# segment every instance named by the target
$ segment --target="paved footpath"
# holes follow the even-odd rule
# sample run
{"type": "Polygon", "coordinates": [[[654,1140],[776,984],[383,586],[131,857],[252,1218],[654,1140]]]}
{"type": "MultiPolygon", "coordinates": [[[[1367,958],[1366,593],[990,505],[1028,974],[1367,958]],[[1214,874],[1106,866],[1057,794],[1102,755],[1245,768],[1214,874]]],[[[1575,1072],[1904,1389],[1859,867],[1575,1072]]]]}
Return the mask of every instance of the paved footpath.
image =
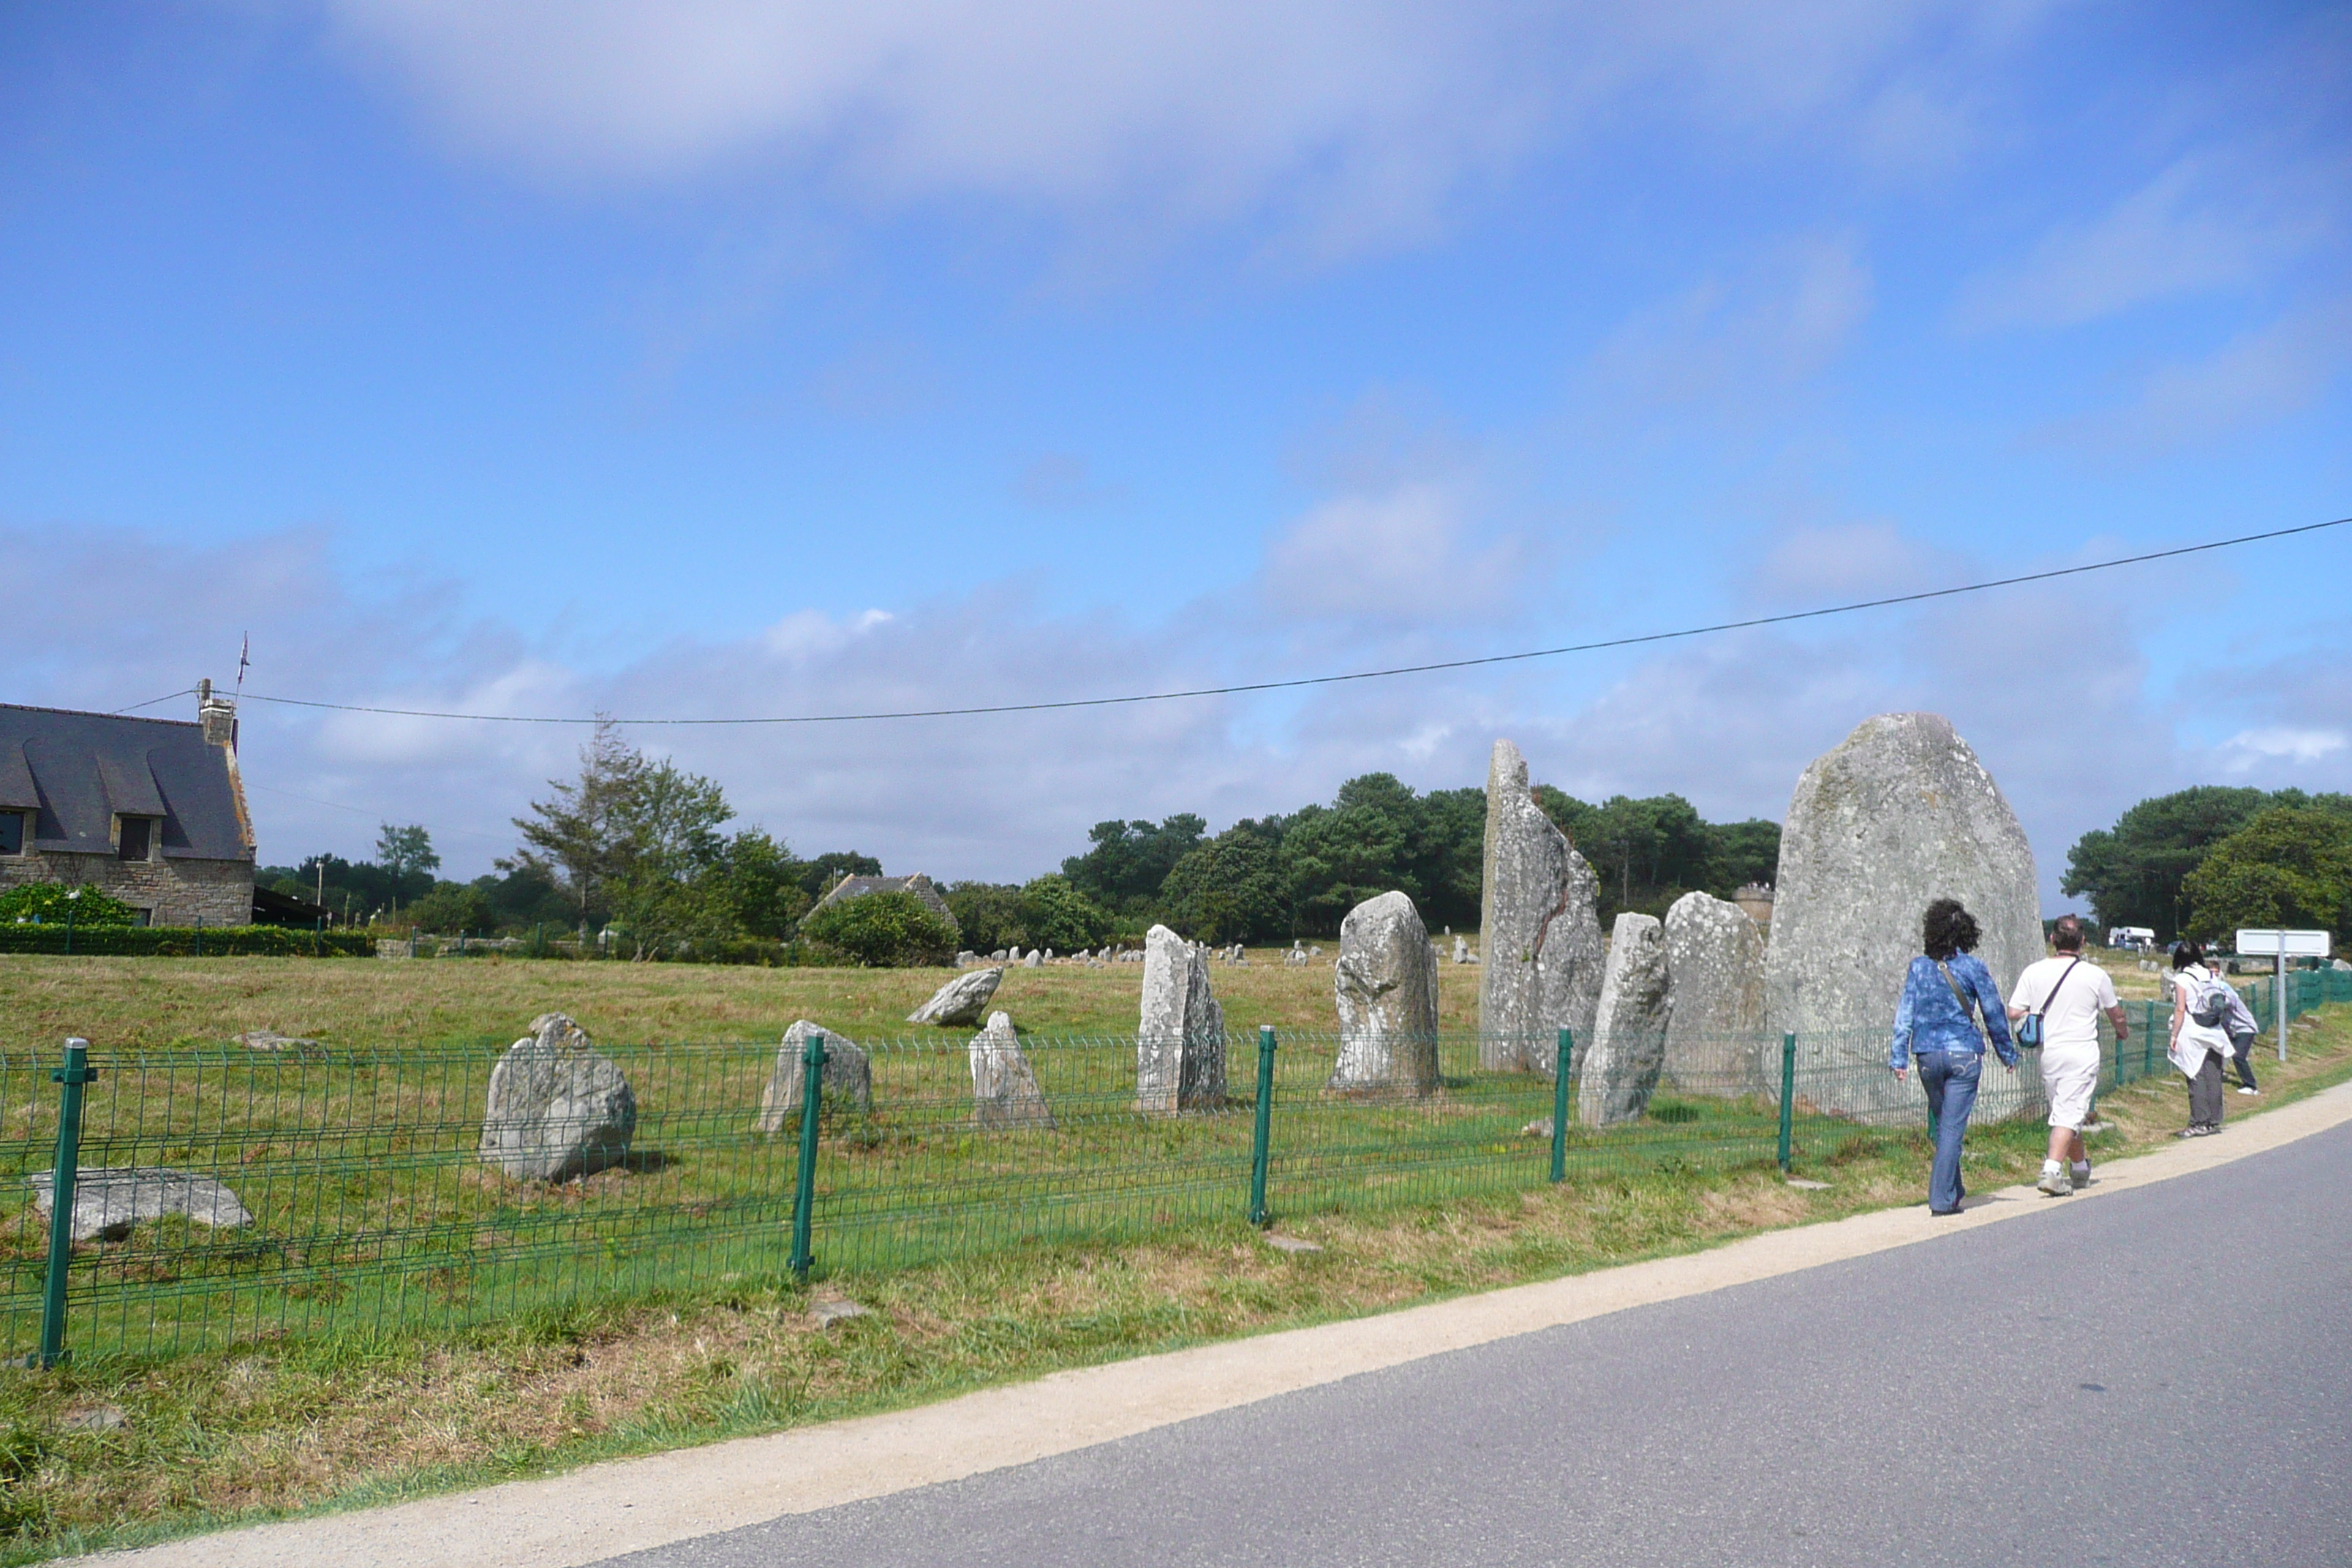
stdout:
{"type": "Polygon", "coordinates": [[[1065,1373],[925,1408],[610,1465],[450,1498],[202,1538],[111,1559],[120,1563],[583,1565],[988,1564],[1597,1565],[2116,1564],[2352,1565],[2352,1085],[2157,1154],[2117,1163],[2086,1196],[2045,1201],[2021,1188],[1984,1196],[1951,1221],[1905,1209],[1758,1237],[1718,1249],[1363,1320],[1065,1373]]]}

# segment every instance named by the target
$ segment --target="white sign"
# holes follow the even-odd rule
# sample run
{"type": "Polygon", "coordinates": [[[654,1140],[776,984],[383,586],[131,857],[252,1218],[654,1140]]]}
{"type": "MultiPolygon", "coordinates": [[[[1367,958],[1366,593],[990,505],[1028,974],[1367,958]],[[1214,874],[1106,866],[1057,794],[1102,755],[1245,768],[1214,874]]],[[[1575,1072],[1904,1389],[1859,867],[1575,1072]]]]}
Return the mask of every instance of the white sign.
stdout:
{"type": "Polygon", "coordinates": [[[2325,931],[2263,930],[2240,929],[2236,933],[2235,952],[2241,956],[2326,957],[2330,952],[2331,935],[2325,931]]]}

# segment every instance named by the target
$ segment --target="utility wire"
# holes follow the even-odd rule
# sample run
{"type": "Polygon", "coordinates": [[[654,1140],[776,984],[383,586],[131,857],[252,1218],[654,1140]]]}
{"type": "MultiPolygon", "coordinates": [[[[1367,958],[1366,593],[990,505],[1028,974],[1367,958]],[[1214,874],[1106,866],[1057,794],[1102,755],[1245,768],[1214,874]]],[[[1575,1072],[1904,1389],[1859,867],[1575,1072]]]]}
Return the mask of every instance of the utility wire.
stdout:
{"type": "Polygon", "coordinates": [[[117,715],[127,714],[184,696],[194,694],[195,689],[190,688],[146,701],[112,710],[117,715]]]}
{"type": "MultiPolygon", "coordinates": [[[[2352,523],[2348,517],[2088,563],[1975,583],[1788,613],[1538,649],[1319,676],[1116,696],[951,708],[767,717],[617,719],[610,721],[625,726],[737,726],[819,724],[988,715],[1106,707],[1307,688],[1527,661],[1696,637],[1731,631],[1781,625],[2048,581],[2319,531],[2352,523]]],[[[337,703],[246,693],[245,700],[319,710],[430,719],[534,724],[581,725],[604,721],[597,718],[499,715],[413,710],[337,703]]]]}

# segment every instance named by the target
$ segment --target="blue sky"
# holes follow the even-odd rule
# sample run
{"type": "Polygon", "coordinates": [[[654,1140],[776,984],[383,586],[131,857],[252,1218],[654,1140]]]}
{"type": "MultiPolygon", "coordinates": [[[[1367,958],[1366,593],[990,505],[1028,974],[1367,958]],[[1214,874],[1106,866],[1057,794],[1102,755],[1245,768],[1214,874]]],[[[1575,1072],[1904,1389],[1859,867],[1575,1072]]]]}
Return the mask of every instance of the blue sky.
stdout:
{"type": "MultiPolygon", "coordinates": [[[[715,717],[1066,698],[1506,651],[1933,586],[2352,513],[2352,12],[2339,7],[1897,3],[1679,5],[874,4],[854,8],[685,0],[666,4],[244,3],[12,8],[0,27],[0,534],[26,575],[5,661],[7,700],[111,709],[232,672],[249,630],[257,694],[478,712],[715,717]]],[[[1376,767],[1424,787],[1477,783],[1497,733],[1577,794],[1680,790],[1711,816],[1780,815],[1801,765],[1876,710],[1936,708],[1975,743],[2027,823],[2052,899],[2067,845],[2141,795],[2201,780],[2352,788],[2351,538],[2334,535],[1920,609],[1501,670],[1103,713],[787,730],[640,731],[804,851],[852,846],[942,877],[1025,875],[1056,863],[1099,817],[1286,810],[1376,767]]],[[[430,825],[456,872],[482,870],[578,737],[559,730],[338,716],[247,703],[243,750],[266,858],[367,849],[378,817],[430,825]]]]}

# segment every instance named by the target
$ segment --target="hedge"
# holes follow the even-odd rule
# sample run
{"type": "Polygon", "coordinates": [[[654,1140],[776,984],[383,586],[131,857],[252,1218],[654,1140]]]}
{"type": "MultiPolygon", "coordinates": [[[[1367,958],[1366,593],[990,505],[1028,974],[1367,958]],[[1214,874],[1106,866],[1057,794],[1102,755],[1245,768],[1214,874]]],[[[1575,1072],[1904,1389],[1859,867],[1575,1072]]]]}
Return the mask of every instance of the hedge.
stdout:
{"type": "MultiPolygon", "coordinates": [[[[193,928],[165,927],[76,927],[70,933],[70,952],[75,955],[184,956],[285,956],[366,957],[374,955],[374,937],[348,931],[321,932],[269,925],[193,928]]],[[[65,953],[69,933],[63,924],[0,924],[0,952],[65,953]]]]}

